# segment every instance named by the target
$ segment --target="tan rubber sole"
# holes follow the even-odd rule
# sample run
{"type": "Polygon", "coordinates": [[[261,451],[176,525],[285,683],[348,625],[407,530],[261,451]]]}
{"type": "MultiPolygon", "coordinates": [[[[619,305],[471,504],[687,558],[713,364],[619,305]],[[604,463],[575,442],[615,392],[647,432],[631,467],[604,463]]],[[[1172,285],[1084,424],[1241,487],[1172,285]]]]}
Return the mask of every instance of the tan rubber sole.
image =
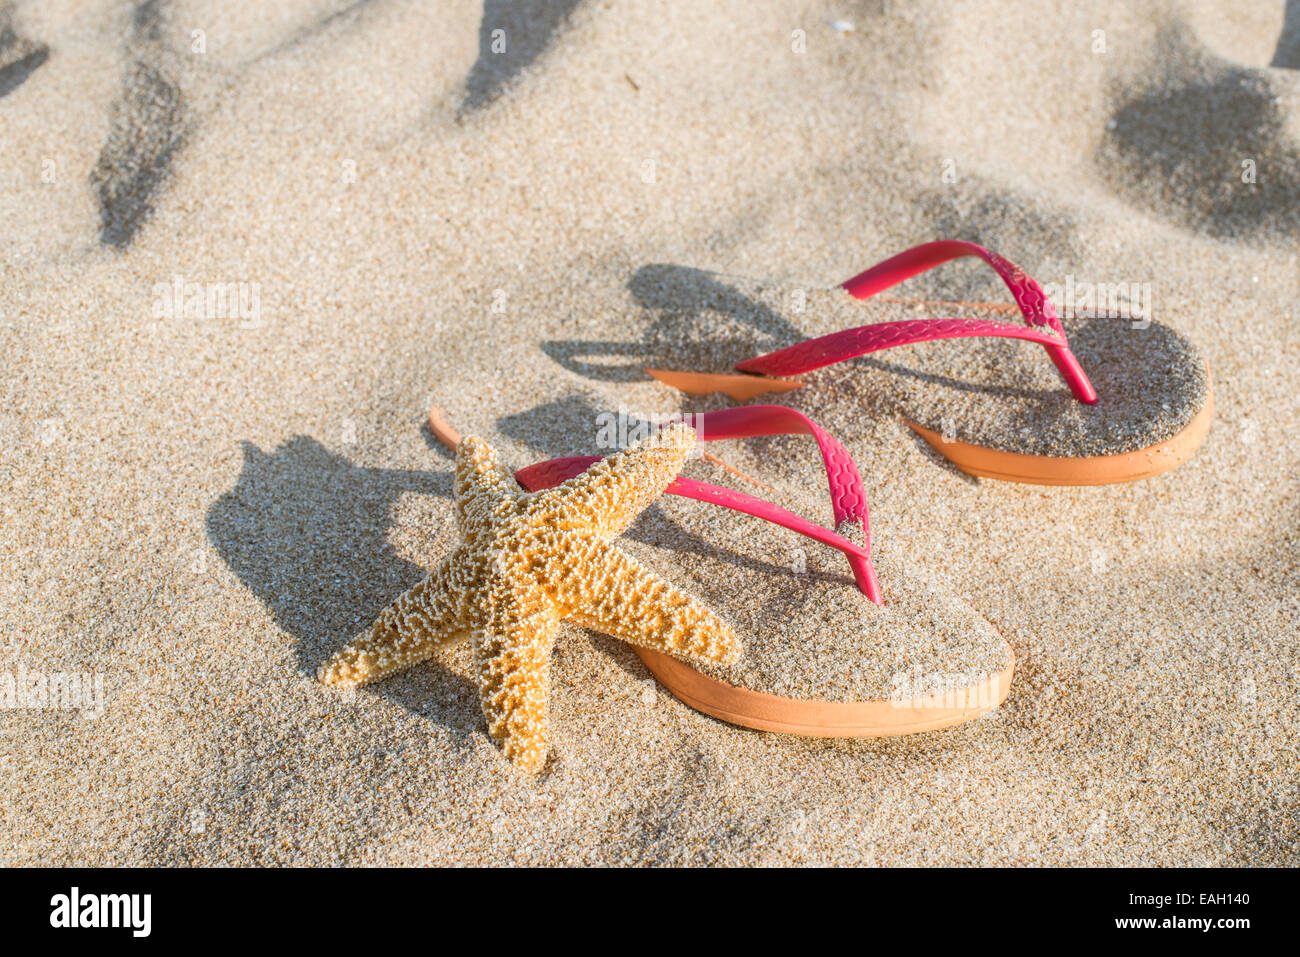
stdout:
{"type": "Polygon", "coordinates": [[[1043,485],[1104,485],[1140,480],[1165,472],[1185,462],[1202,443],[1209,431],[1213,417],[1213,394],[1209,390],[1205,404],[1185,429],[1166,441],[1133,452],[1091,457],[1061,457],[1029,455],[998,450],[958,441],[945,442],[939,433],[906,419],[905,423],[922,437],[942,456],[966,473],[1000,480],[1043,485]]]}
{"type": "Polygon", "coordinates": [[[699,373],[647,368],[643,370],[652,377],[665,384],[688,394],[699,395],[721,392],[738,401],[746,401],[761,395],[786,392],[803,387],[804,383],[797,380],[736,373],[699,373]]]}
{"type": "Polygon", "coordinates": [[[740,688],[702,673],[668,655],[642,648],[634,649],[661,685],[689,707],[729,723],[759,730],[814,737],[875,737],[903,735],[935,730],[969,722],[997,708],[1008,695],[1015,668],[1014,654],[1005,670],[967,688],[919,699],[836,702],[813,699],[796,699],[740,688]]]}
{"type": "MultiPolygon", "coordinates": [[[[1211,388],[1204,406],[1184,430],[1168,440],[1137,451],[1106,456],[1084,457],[1037,456],[1003,451],[957,441],[945,442],[940,433],[907,419],[902,420],[945,458],[968,474],[1000,480],[1043,485],[1104,485],[1139,480],[1165,472],[1183,463],[1200,445],[1208,433],[1213,417],[1213,397],[1211,388]]],[[[761,395],[800,388],[803,384],[797,380],[733,373],[695,373],[646,368],[648,374],[667,385],[689,394],[722,392],[739,402],[761,395]]]]}

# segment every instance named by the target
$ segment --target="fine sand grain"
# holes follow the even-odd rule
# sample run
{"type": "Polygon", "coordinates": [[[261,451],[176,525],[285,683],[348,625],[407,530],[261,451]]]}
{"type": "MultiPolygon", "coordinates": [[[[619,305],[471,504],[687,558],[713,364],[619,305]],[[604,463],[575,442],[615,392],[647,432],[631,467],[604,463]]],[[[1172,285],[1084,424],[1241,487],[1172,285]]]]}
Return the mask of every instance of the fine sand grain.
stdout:
{"type": "MultiPolygon", "coordinates": [[[[1012,2],[538,2],[534,20],[492,2],[20,2],[0,3],[0,340],[2,680],[73,674],[102,679],[103,707],[0,710],[0,863],[405,863],[1300,864],[1300,446],[1300,78],[1281,0],[1016,4],[1012,2]],[[1009,389],[1059,390],[1041,350],[887,353],[817,373],[788,400],[833,430],[863,471],[884,588],[939,594],[929,613],[967,607],[1013,647],[1018,671],[1005,704],[976,723],[907,739],[811,740],[741,730],[691,711],[655,684],[630,647],[567,628],[554,654],[552,761],[539,777],[515,774],[486,737],[465,648],[350,695],[317,684],[314,670],[452,546],[451,460],[422,422],[430,404],[514,463],[597,451],[603,412],[648,417],[719,408],[719,397],[688,398],[642,374],[650,356],[711,370],[817,332],[818,314],[770,310],[745,323],[723,307],[692,313],[692,296],[737,297],[746,283],[821,290],[906,247],[944,236],[992,247],[1045,283],[1150,283],[1158,322],[1193,343],[1212,374],[1217,418],[1204,446],[1182,467],[1143,483],[1090,488],[1031,488],[957,474],[898,421],[909,378],[886,367],[994,362],[1009,389]],[[518,36],[494,53],[495,16],[518,36]]],[[[728,482],[828,523],[821,461],[805,436],[712,443],[707,450],[771,490],[726,473],[728,482]]],[[[1121,324],[1097,358],[1129,351],[1135,367],[1088,367],[1101,387],[1171,395],[1141,333],[1121,324]]],[[[954,263],[889,292],[901,298],[1009,301],[978,263],[954,263]]],[[[802,580],[838,595],[847,571],[814,545],[802,580]]],[[[952,385],[954,429],[980,431],[986,402],[952,385]]],[[[743,577],[780,552],[711,539],[743,577]]],[[[700,576],[700,589],[727,612],[757,616],[761,606],[700,576]]],[[[925,315],[910,304],[853,303],[858,322],[925,315]]],[[[755,681],[821,681],[752,662],[755,681]]]]}
{"type": "MultiPolygon", "coordinates": [[[[888,559],[877,566],[885,604],[874,606],[857,588],[843,553],[762,519],[677,496],[665,496],[628,533],[627,551],[724,614],[746,647],[743,659],[732,665],[705,666],[699,669],[736,686],[792,698],[852,701],[915,698],[974,687],[1011,664],[1008,645],[987,621],[938,582],[895,559],[903,550],[890,548],[877,528],[872,541],[888,559]]],[[[714,463],[694,463],[683,474],[715,484],[735,484],[735,478],[714,463]]],[[[778,502],[830,525],[830,502],[778,502]]],[[[771,491],[751,488],[751,492],[777,498],[771,491]]]]}

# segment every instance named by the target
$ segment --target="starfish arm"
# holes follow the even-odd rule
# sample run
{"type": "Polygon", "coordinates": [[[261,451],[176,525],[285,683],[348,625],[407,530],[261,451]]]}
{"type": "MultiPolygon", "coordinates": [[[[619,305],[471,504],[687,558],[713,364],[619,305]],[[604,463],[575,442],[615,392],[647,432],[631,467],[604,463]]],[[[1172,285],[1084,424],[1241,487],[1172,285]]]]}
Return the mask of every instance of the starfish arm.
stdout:
{"type": "Polygon", "coordinates": [[[548,724],[551,654],[559,629],[559,615],[552,606],[527,601],[517,594],[494,605],[482,628],[473,632],[476,670],[481,703],[490,736],[503,750],[507,758],[519,769],[531,772],[541,771],[548,753],[548,724]]]}
{"type": "Polygon", "coordinates": [[[581,474],[551,490],[537,494],[537,512],[561,529],[585,526],[594,529],[608,540],[625,531],[640,513],[675,479],[695,441],[695,432],[681,422],[663,429],[645,441],[596,463],[581,474]]]}
{"type": "Polygon", "coordinates": [[[439,646],[455,641],[469,630],[468,596],[476,576],[476,563],[464,546],[460,546],[420,583],[402,594],[382,613],[369,630],[357,638],[320,668],[317,676],[324,683],[340,687],[351,687],[372,682],[430,657],[439,646]]]}
{"type": "Polygon", "coordinates": [[[616,547],[593,541],[579,564],[557,584],[557,597],[567,618],[580,625],[630,643],[702,663],[731,663],[739,658],[743,647],[731,627],[687,594],[662,579],[616,547]]]}
{"type": "Polygon", "coordinates": [[[459,527],[467,535],[482,525],[503,501],[513,501],[524,494],[512,475],[499,461],[495,451],[482,440],[474,436],[467,436],[456,447],[456,466],[454,483],[455,513],[459,527]]]}

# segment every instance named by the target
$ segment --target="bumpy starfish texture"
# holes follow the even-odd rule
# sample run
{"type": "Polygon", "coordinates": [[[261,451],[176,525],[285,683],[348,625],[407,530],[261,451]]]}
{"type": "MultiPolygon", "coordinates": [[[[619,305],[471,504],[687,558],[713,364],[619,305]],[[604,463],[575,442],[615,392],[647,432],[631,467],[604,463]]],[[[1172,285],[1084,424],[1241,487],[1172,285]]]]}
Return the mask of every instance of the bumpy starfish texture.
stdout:
{"type": "Polygon", "coordinates": [[[695,438],[692,430],[681,424],[666,428],[648,442],[609,457],[553,489],[526,493],[483,441],[467,436],[456,449],[455,512],[463,540],[425,580],[399,597],[371,627],[321,668],[318,677],[330,685],[350,687],[375,681],[430,657],[438,648],[468,635],[473,638],[477,682],[489,732],[517,768],[540,771],[548,753],[549,658],[563,619],[620,639],[701,663],[735,661],[741,644],[730,627],[687,595],[653,574],[610,543],[674,480],[695,438]]]}

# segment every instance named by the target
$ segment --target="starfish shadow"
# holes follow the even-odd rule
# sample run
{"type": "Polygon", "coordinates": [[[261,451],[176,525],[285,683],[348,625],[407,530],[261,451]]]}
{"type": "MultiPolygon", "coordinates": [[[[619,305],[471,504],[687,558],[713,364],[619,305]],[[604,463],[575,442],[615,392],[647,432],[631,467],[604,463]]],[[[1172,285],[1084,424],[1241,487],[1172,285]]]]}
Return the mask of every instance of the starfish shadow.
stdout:
{"type": "MultiPolygon", "coordinates": [[[[452,479],[450,473],[360,467],[310,437],[296,436],[269,453],[246,441],[243,446],[244,463],[235,487],[214,502],[207,515],[207,534],[224,561],[271,611],[278,625],[294,638],[301,670],[308,675],[366,626],[400,593],[422,580],[427,570],[397,555],[388,541],[392,510],[404,492],[450,498],[452,479]]],[[[361,690],[381,695],[415,713],[426,714],[430,700],[475,698],[478,692],[471,681],[457,674],[434,658],[428,667],[416,668],[361,690]]],[[[429,715],[434,721],[472,733],[447,716],[429,715]]]]}

